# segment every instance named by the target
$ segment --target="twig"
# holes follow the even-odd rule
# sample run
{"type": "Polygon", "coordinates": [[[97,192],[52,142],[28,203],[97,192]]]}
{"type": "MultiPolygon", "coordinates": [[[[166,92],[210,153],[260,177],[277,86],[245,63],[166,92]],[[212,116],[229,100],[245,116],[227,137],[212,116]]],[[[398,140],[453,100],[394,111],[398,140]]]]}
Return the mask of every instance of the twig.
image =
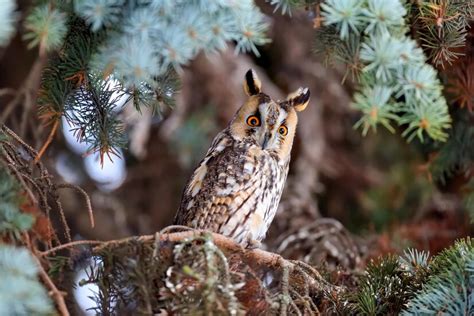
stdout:
{"type": "Polygon", "coordinates": [[[282,294],[281,292],[280,314],[285,316],[287,315],[288,307],[288,303],[291,301],[289,291],[289,282],[290,268],[288,262],[282,258],[280,260],[282,268],[281,288],[282,294]]]}
{"type": "Polygon", "coordinates": [[[63,292],[59,291],[47,273],[42,266],[40,261],[39,260],[36,256],[33,256],[33,257],[37,263],[39,269],[39,273],[41,278],[45,284],[49,287],[58,309],[61,315],[65,316],[69,316],[70,315],[66,306],[63,294],[63,292]]]}
{"type": "Polygon", "coordinates": [[[57,192],[54,192],[55,196],[55,202],[59,212],[61,221],[63,225],[64,231],[65,229],[65,234],[67,242],[72,242],[72,239],[70,233],[70,228],[67,222],[67,221],[64,210],[60,201],[59,200],[59,196],[57,196],[57,192]]]}
{"type": "Polygon", "coordinates": [[[9,128],[6,125],[2,124],[0,128],[2,130],[7,134],[14,139],[29,151],[33,156],[37,156],[38,154],[36,150],[26,143],[15,133],[9,128]]]}
{"type": "Polygon", "coordinates": [[[21,99],[23,96],[23,91],[25,90],[20,90],[10,102],[6,105],[2,114],[0,117],[0,124],[3,124],[6,120],[15,107],[19,104],[21,99]]]}
{"type": "Polygon", "coordinates": [[[37,256],[36,252],[36,248],[34,248],[31,242],[29,235],[25,232],[23,235],[23,239],[27,247],[30,251],[38,267],[40,276],[43,281],[50,289],[51,295],[53,297],[60,312],[64,316],[68,316],[70,315],[64,300],[64,292],[58,290],[54,283],[44,269],[40,261],[37,256]]]}
{"type": "Polygon", "coordinates": [[[53,254],[60,250],[64,249],[68,249],[81,245],[100,245],[104,243],[103,241],[91,240],[77,240],[79,241],[74,241],[60,245],[42,252],[38,252],[41,257],[47,256],[51,254],[53,254]]]}
{"type": "Polygon", "coordinates": [[[4,88],[0,89],[0,97],[4,95],[8,95],[8,94],[12,95],[16,94],[16,90],[11,88],[4,88]]]}
{"type": "Polygon", "coordinates": [[[39,58],[37,58],[32,67],[21,87],[16,93],[12,93],[13,89],[7,88],[0,90],[0,96],[6,94],[15,94],[14,98],[8,103],[5,109],[0,117],[0,124],[3,124],[9,116],[15,107],[20,104],[20,100],[28,95],[29,95],[30,100],[35,96],[39,86],[43,67],[47,61],[47,56],[43,54],[40,54],[39,58]]]}
{"type": "Polygon", "coordinates": [[[45,152],[48,147],[51,143],[52,142],[58,128],[60,120],[58,119],[57,118],[54,122],[53,126],[50,133],[49,133],[48,137],[43,145],[40,149],[34,160],[34,163],[37,164],[45,152]]]}
{"type": "Polygon", "coordinates": [[[15,176],[27,193],[29,197],[34,204],[37,204],[38,202],[36,198],[29,187],[26,184],[22,176],[21,172],[19,172],[13,163],[9,162],[8,165],[9,169],[12,170],[15,175],[15,176]]]}
{"type": "Polygon", "coordinates": [[[79,193],[83,196],[86,202],[87,209],[91,226],[93,228],[95,227],[95,223],[93,211],[91,201],[87,193],[81,188],[75,185],[67,183],[63,183],[56,186],[59,189],[65,188],[69,188],[74,190],[79,193]]]}
{"type": "MultiPolygon", "coordinates": [[[[19,136],[4,125],[0,125],[0,132],[4,133],[13,140],[8,139],[0,142],[3,149],[0,156],[0,162],[3,162],[12,174],[16,176],[26,192],[28,193],[32,202],[39,206],[50,221],[51,200],[59,214],[66,238],[67,244],[72,241],[70,233],[70,229],[58,193],[58,187],[53,183],[52,178],[48,171],[41,162],[36,160],[41,156],[51,139],[48,140],[39,153],[23,141],[19,136]],[[36,163],[32,164],[34,158],[36,163]]],[[[86,201],[89,217],[92,226],[94,227],[95,223],[91,206],[91,202],[86,192],[77,186],[64,184],[59,186],[72,188],[84,196],[86,201]]],[[[50,225],[47,232],[57,239],[56,234],[52,231],[50,225]]],[[[53,126],[52,134],[56,130],[58,125],[53,126]]],[[[52,248],[50,240],[47,245],[52,248]]]]}

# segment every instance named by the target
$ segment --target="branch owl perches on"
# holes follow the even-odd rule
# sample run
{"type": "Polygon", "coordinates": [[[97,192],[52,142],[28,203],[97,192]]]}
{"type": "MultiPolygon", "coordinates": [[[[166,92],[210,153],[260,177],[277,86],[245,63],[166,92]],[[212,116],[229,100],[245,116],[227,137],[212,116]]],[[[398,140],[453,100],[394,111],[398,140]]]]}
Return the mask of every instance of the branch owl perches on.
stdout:
{"type": "Polygon", "coordinates": [[[180,206],[174,221],[176,225],[183,225],[198,229],[207,230],[225,235],[246,247],[256,247],[265,236],[277,210],[288,172],[291,150],[298,120],[296,112],[303,111],[309,103],[310,93],[308,88],[300,88],[282,101],[275,101],[261,91],[261,82],[254,71],[250,69],[245,75],[244,86],[248,99],[236,113],[228,126],[215,137],[204,158],[194,172],[184,190],[180,206]]]}

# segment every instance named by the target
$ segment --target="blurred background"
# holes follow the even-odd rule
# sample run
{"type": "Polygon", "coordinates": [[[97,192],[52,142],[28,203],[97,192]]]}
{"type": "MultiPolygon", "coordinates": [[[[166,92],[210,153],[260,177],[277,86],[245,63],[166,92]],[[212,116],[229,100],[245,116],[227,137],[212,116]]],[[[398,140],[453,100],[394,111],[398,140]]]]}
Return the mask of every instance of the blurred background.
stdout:
{"type": "MultiPolygon", "coordinates": [[[[203,156],[215,135],[224,128],[245,99],[242,84],[245,72],[250,68],[255,69],[262,81],[264,91],[275,99],[281,99],[301,85],[311,89],[311,103],[300,118],[288,178],[277,216],[264,243],[268,250],[278,250],[284,238],[307,226],[307,234],[315,234],[310,246],[319,245],[319,255],[344,260],[337,252],[350,246],[354,248],[352,265],[387,252],[396,252],[409,246],[436,252],[451,244],[456,238],[471,234],[470,220],[459,192],[465,181],[463,175],[455,176],[442,184],[432,180],[429,168],[430,157],[416,139],[409,144],[400,136],[381,129],[364,137],[353,127],[360,117],[360,113],[350,108],[354,87],[350,77],[341,84],[347,68],[339,63],[326,64],[323,56],[315,54],[319,44],[315,37],[315,16],[313,11],[293,10],[291,16],[274,13],[274,7],[263,1],[256,1],[270,26],[268,34],[271,42],[259,47],[260,57],[250,54],[235,54],[233,43],[220,53],[200,53],[178,72],[179,89],[173,106],[162,108],[159,114],[146,107],[137,113],[131,102],[124,103],[118,110],[128,136],[127,150],[121,150],[112,159],[106,158],[102,167],[97,154],[87,154],[88,146],[77,141],[71,124],[63,120],[60,128],[43,157],[43,161],[59,182],[69,182],[80,186],[90,195],[97,227],[91,229],[83,197],[74,191],[61,191],[61,199],[74,239],[91,239],[108,240],[132,235],[151,234],[172,223],[185,183],[203,156]],[[325,235],[325,228],[330,236],[336,230],[347,237],[331,239],[325,235]]],[[[0,49],[0,87],[19,88],[36,60],[36,53],[26,48],[26,44],[17,33],[8,46],[0,49]]],[[[15,107],[6,123],[38,150],[47,137],[50,128],[40,125],[34,108],[15,107]]],[[[298,257],[299,246],[286,251],[288,256],[298,257]]],[[[18,1],[20,10],[28,6],[29,1],[18,1]]],[[[9,96],[2,96],[6,102],[9,96]]]]}

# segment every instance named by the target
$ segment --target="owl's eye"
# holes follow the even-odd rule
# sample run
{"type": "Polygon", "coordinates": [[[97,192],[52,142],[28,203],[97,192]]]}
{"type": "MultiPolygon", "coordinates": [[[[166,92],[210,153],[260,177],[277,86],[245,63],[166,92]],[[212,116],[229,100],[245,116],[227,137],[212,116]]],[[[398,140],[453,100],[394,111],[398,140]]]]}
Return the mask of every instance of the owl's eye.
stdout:
{"type": "Polygon", "coordinates": [[[288,132],[288,130],[286,126],[282,125],[281,125],[278,130],[279,134],[284,135],[282,136],[286,136],[288,132]]]}
{"type": "Polygon", "coordinates": [[[259,126],[260,124],[260,120],[257,116],[253,115],[251,116],[249,116],[246,121],[249,126],[254,127],[259,126]]]}

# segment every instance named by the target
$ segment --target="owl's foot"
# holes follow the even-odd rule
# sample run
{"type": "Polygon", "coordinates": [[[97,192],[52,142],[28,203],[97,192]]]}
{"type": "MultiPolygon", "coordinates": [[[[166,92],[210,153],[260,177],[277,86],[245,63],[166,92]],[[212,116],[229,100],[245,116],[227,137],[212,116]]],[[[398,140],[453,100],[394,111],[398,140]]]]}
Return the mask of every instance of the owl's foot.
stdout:
{"type": "Polygon", "coordinates": [[[249,238],[247,241],[246,249],[251,249],[249,250],[260,248],[261,244],[261,242],[257,240],[249,238]]]}

